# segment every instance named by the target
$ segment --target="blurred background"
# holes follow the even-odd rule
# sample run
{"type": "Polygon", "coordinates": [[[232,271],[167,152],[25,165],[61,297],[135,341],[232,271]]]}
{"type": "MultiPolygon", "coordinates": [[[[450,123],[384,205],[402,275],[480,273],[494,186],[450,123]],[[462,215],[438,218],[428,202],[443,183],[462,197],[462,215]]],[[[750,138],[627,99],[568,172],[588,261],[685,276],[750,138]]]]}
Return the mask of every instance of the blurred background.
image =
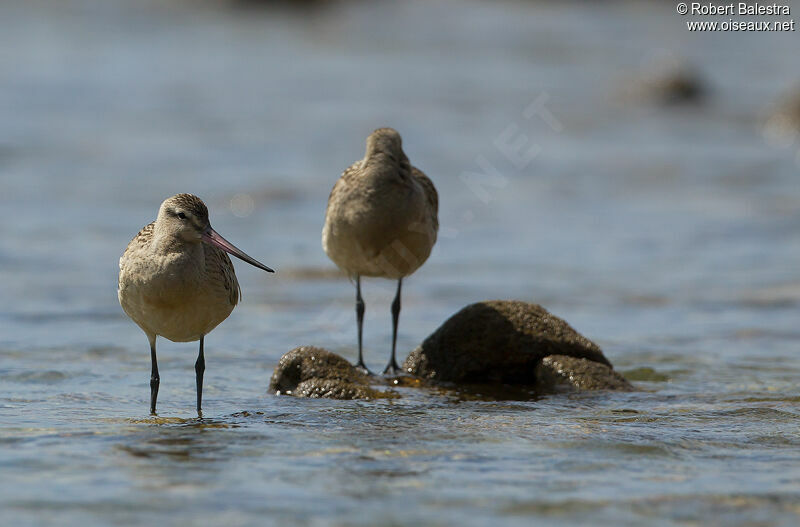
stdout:
{"type": "MultiPolygon", "coordinates": [[[[448,0],[284,2],[173,0],[0,2],[0,363],[1,504],[16,524],[107,524],[209,522],[245,525],[271,520],[307,525],[481,525],[498,520],[527,526],[532,518],[623,524],[662,519],[666,524],[717,518],[723,523],[796,524],[798,512],[797,314],[800,297],[800,39],[796,32],[689,32],[686,20],[791,21],[800,5],[788,16],[680,17],[674,2],[638,1],[569,2],[448,0]],[[511,297],[541,304],[601,345],[609,359],[643,389],[643,393],[519,402],[465,401],[410,395],[397,404],[289,401],[264,394],[269,376],[281,354],[298,345],[316,344],[355,360],[354,290],[321,250],[320,236],[328,193],[343,169],[363,155],[365,136],[382,125],[398,129],[410,160],[432,178],[440,194],[440,236],[430,260],[405,283],[398,350],[401,358],[467,302],[511,297]],[[149,361],[146,337],[123,313],[116,299],[117,260],[136,231],[154,219],[162,199],[179,192],[195,193],[207,202],[215,230],[278,272],[272,276],[236,262],[245,300],[206,341],[206,422],[193,419],[195,345],[160,341],[161,395],[162,422],[147,419],[149,361]]],[[[366,280],[365,360],[378,370],[389,356],[392,282],[366,280]]]]}

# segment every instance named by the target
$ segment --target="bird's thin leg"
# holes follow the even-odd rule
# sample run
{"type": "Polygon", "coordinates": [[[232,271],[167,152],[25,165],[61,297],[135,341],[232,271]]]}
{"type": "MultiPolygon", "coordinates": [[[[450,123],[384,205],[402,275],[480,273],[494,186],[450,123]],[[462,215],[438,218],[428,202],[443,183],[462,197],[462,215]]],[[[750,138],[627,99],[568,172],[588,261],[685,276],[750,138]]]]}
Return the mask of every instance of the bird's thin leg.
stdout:
{"type": "Polygon", "coordinates": [[[358,361],[355,367],[370,375],[369,369],[366,366],[363,359],[362,334],[363,334],[363,319],[365,311],[365,304],[361,295],[360,280],[360,275],[356,275],[356,311],[357,319],[358,341],[358,361]]]}
{"type": "Polygon", "coordinates": [[[398,323],[401,306],[401,295],[402,277],[398,281],[397,292],[391,307],[393,324],[392,343],[392,347],[390,360],[386,368],[384,369],[383,374],[388,374],[395,375],[401,371],[396,361],[396,347],[398,323]]]}
{"type": "Polygon", "coordinates": [[[197,394],[197,408],[198,416],[202,418],[202,412],[201,407],[202,399],[203,377],[205,368],[204,351],[203,349],[204,345],[204,337],[201,337],[200,340],[198,357],[195,364],[197,394]]]}
{"type": "Polygon", "coordinates": [[[151,361],[151,377],[150,381],[151,393],[151,398],[150,409],[151,415],[156,415],[156,405],[158,392],[160,383],[160,379],[157,362],[156,351],[156,336],[150,337],[151,361]]]}

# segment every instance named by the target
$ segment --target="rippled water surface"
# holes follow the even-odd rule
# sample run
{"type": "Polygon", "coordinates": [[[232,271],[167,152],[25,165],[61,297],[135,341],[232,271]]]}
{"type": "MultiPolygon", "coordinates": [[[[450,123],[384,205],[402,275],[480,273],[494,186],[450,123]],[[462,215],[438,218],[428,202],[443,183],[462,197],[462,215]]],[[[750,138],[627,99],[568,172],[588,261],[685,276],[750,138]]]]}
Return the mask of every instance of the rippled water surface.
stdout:
{"type": "MultiPolygon", "coordinates": [[[[670,3],[412,2],[340,2],[258,8],[245,2],[35,1],[0,3],[0,508],[4,525],[425,525],[638,524],[796,525],[800,520],[800,366],[798,318],[800,311],[800,137],[773,133],[763,127],[774,103],[791,90],[800,70],[797,34],[689,34],[670,3]],[[542,304],[602,346],[610,360],[641,388],[637,393],[561,395],[530,401],[499,401],[401,388],[401,400],[363,402],[295,399],[266,394],[267,381],[281,354],[300,344],[317,344],[355,359],[353,288],[329,263],[318,242],[328,193],[341,170],[361,156],[368,131],[385,124],[400,129],[409,158],[431,176],[441,193],[441,234],[431,259],[405,284],[399,349],[409,351],[460,306],[488,298],[517,298],[542,304]],[[158,419],[148,416],[149,358],[146,337],[121,311],[116,298],[117,259],[133,234],[154,217],[162,198],[189,191],[205,198],[216,230],[279,272],[271,276],[236,262],[245,301],[206,340],[205,419],[198,420],[193,409],[195,345],[158,341],[161,382],[158,419]],[[703,102],[665,107],[629,93],[636,80],[672,61],[686,61],[708,86],[703,102]],[[501,145],[517,140],[530,158],[508,157],[501,145]]],[[[389,355],[391,282],[365,281],[367,362],[378,370],[389,355]]]]}

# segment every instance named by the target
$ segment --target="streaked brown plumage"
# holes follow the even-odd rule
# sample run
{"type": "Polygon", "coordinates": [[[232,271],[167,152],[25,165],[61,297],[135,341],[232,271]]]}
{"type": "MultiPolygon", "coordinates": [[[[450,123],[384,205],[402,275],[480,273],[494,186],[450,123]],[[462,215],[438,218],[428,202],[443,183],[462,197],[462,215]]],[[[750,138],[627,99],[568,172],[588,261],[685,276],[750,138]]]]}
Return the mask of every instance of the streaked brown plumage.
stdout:
{"type": "Polygon", "coordinates": [[[120,303],[127,315],[142,328],[150,341],[153,372],[151,376],[151,412],[155,413],[155,406],[159,382],[155,349],[156,336],[160,336],[176,342],[200,341],[200,351],[196,365],[198,396],[196,409],[201,410],[202,378],[204,369],[203,338],[230,315],[240,298],[240,289],[232,263],[226,251],[264,270],[273,271],[236,248],[210,227],[206,205],[197,197],[189,194],[179,194],[164,201],[160,207],[157,220],[145,226],[129,244],[120,260],[118,295],[120,303]]]}
{"type": "Polygon", "coordinates": [[[329,197],[322,237],[323,248],[333,262],[356,281],[357,295],[356,303],[358,326],[359,356],[358,366],[365,369],[362,351],[363,302],[360,292],[360,276],[372,276],[398,280],[397,294],[392,306],[393,322],[393,339],[391,359],[384,373],[395,373],[399,370],[395,357],[397,326],[400,308],[400,292],[403,278],[415,272],[427,259],[436,240],[438,228],[438,195],[432,182],[423,172],[411,165],[403,150],[401,137],[393,128],[380,128],[368,136],[365,157],[347,168],[334,186],[329,197]]]}

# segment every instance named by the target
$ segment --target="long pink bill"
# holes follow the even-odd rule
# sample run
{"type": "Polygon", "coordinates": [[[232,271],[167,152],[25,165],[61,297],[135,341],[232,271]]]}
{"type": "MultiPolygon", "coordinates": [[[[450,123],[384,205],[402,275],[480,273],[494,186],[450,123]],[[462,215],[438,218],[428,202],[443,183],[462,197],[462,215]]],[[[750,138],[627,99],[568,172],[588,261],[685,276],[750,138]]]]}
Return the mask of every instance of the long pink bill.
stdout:
{"type": "Polygon", "coordinates": [[[232,255],[254,266],[272,273],[274,270],[257,261],[236,247],[209,226],[206,231],[202,234],[202,240],[205,242],[215,246],[232,255]]]}

